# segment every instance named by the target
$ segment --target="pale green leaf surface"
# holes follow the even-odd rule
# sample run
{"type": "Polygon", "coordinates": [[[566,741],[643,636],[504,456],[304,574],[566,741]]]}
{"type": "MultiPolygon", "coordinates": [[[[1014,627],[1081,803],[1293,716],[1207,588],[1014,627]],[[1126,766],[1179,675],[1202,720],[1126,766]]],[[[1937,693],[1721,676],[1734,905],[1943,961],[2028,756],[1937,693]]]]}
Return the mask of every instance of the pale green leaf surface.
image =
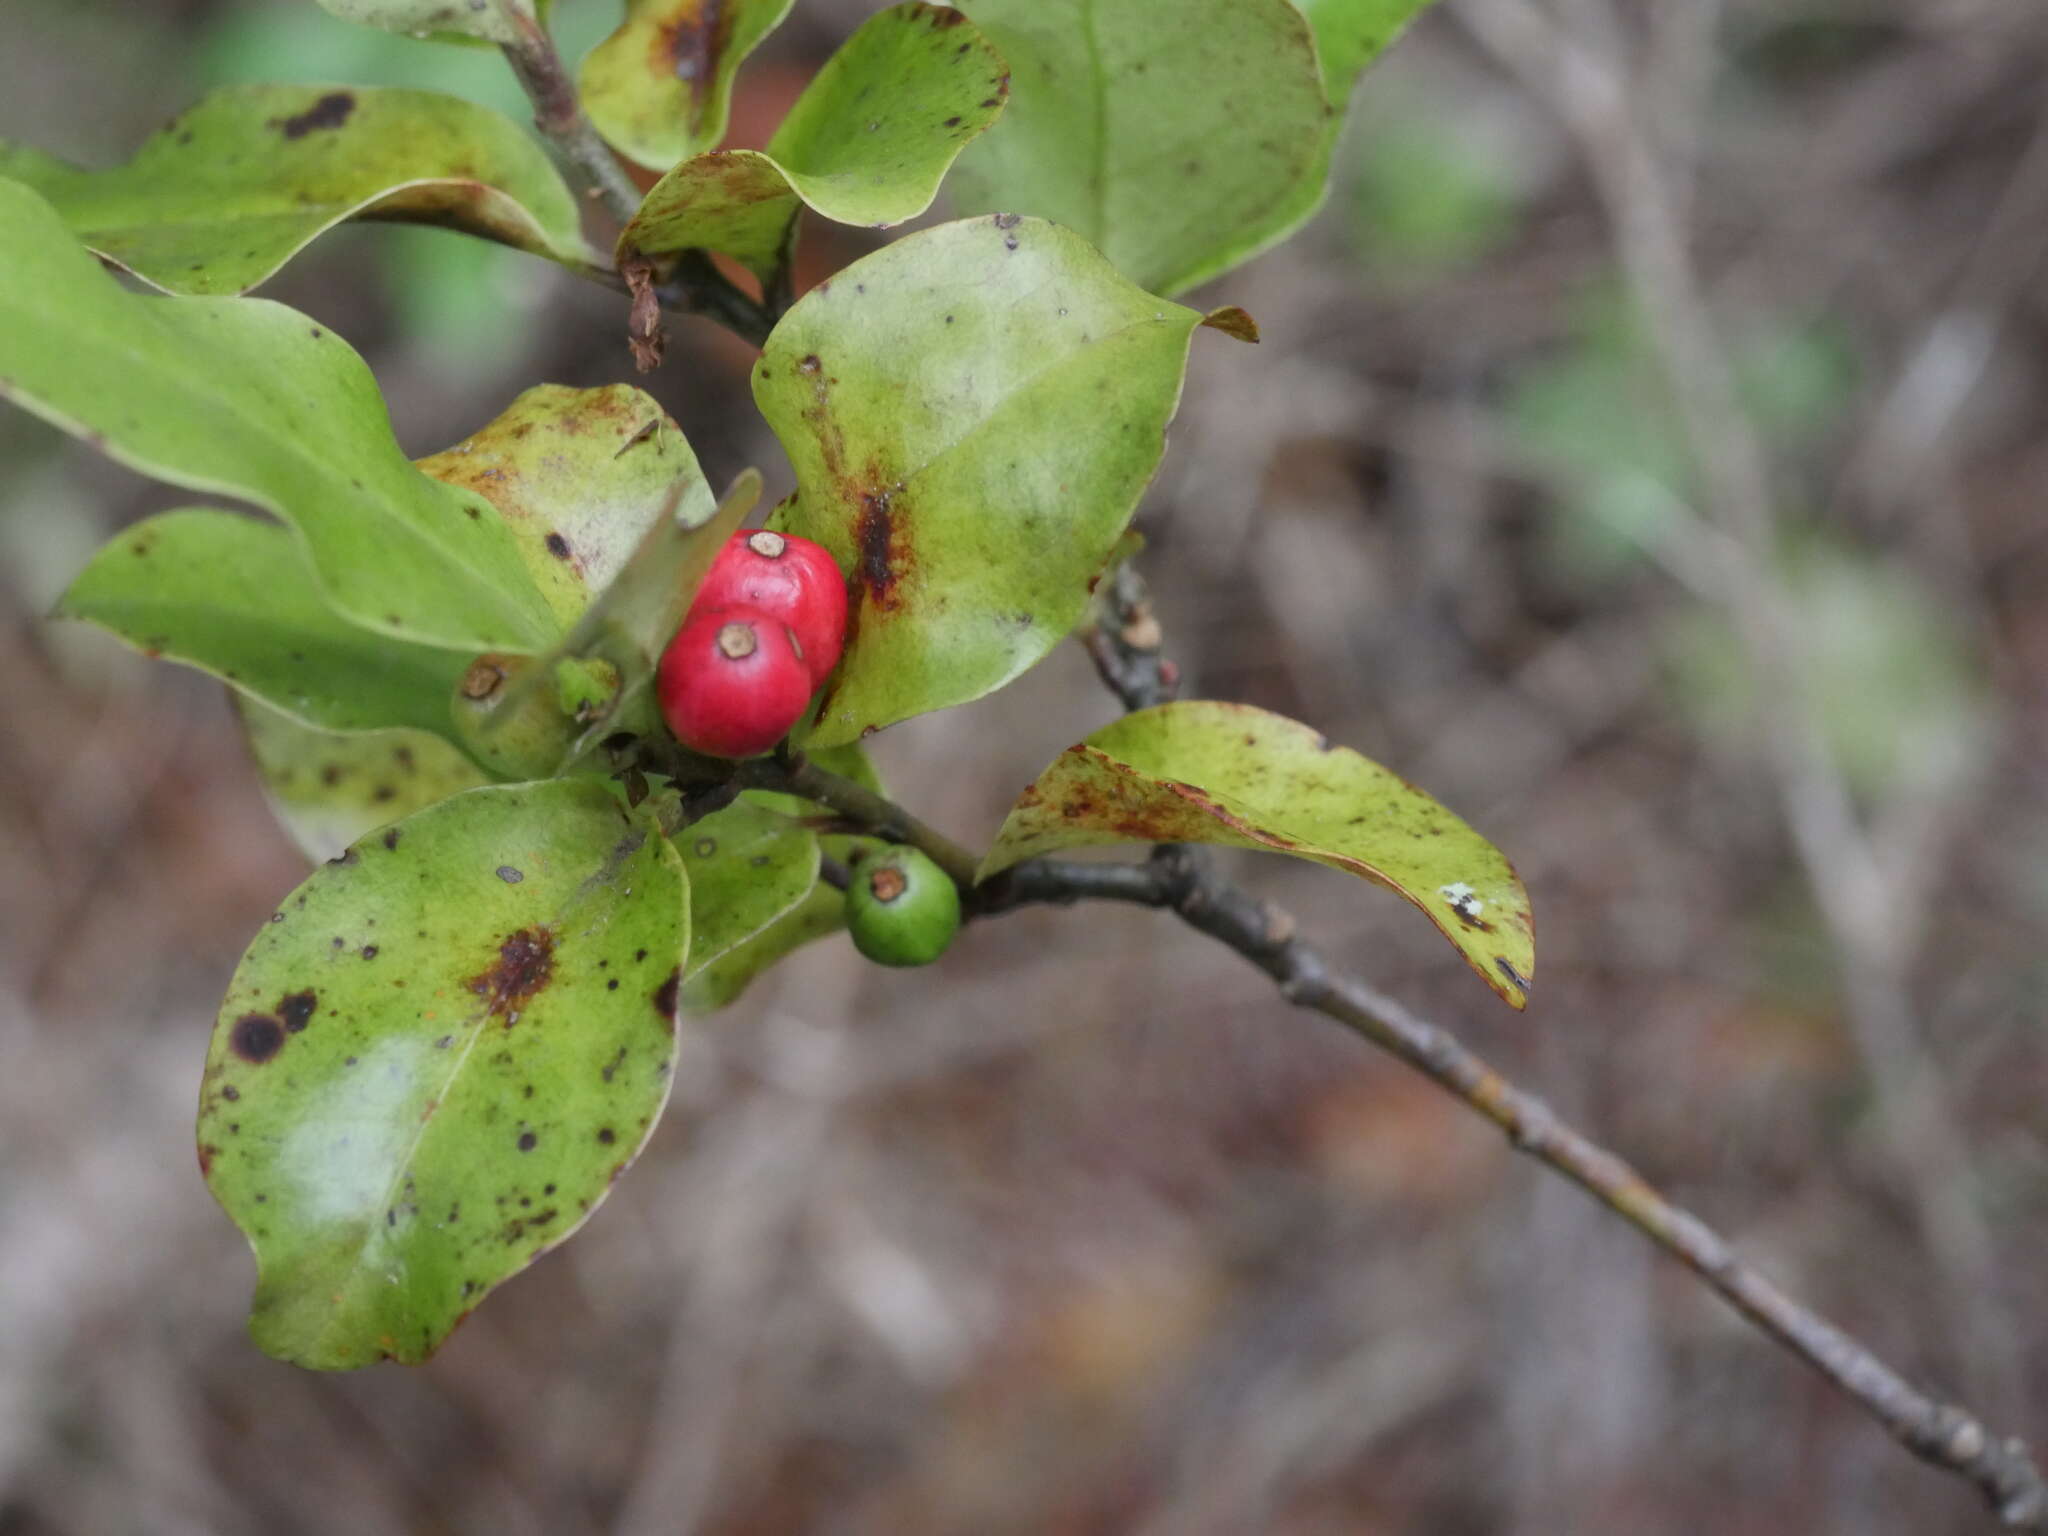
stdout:
{"type": "Polygon", "coordinates": [[[1243,704],[1186,700],[1132,713],[1062,754],[1015,803],[977,875],[982,879],[1029,858],[1084,844],[1192,842],[1272,850],[1307,858],[1384,885],[1420,908],[1499,995],[1517,1009],[1525,1005],[1535,962],[1528,895],[1508,861],[1495,847],[1442,805],[1377,764],[1296,722],[1243,704]]]}
{"type": "MultiPolygon", "coordinates": [[[[681,999],[686,1013],[708,1014],[733,1003],[752,982],[795,949],[844,929],[844,893],[816,880],[801,900],[752,936],[714,958],[686,978],[681,999]]],[[[809,751],[811,761],[880,794],[886,792],[868,756],[856,745],[809,751]]],[[[749,790],[741,800],[794,817],[821,814],[821,808],[794,797],[749,790]]],[[[818,837],[820,853],[845,865],[851,863],[856,848],[873,841],[829,832],[818,837]]]]}
{"type": "Polygon", "coordinates": [[[521,34],[519,18],[525,18],[529,26],[547,11],[544,2],[537,11],[527,0],[317,0],[323,9],[342,19],[422,38],[456,41],[479,41],[502,44],[517,41],[521,34]]]}
{"type": "Polygon", "coordinates": [[[282,526],[223,511],[184,509],[149,518],[105,544],[70,586],[55,614],[98,624],[140,649],[206,671],[308,725],[345,732],[404,726],[446,734],[449,697],[465,665],[462,653],[395,640],[344,621],[321,600],[299,542],[282,526]]]}
{"type": "Polygon", "coordinates": [[[624,23],[585,57],[578,76],[584,106],[593,124],[609,142],[640,163],[661,169],[718,144],[726,132],[733,78],[744,59],[786,16],[794,0],[627,0],[624,23]]]}
{"type": "Polygon", "coordinates": [[[698,247],[731,254],[766,284],[784,263],[800,204],[835,222],[884,227],[912,218],[929,207],[949,166],[963,147],[997,118],[1008,89],[1004,61],[959,11],[912,1],[875,14],[828,60],[793,107],[764,153],[750,150],[714,151],[683,161],[660,180],[620,237],[620,254],[663,256],[698,247]]]}
{"type": "Polygon", "coordinates": [[[851,578],[847,652],[822,701],[812,740],[832,746],[910,716],[983,696],[1037,662],[1072,628],[1163,452],[1165,428],[1178,402],[1190,336],[1203,317],[1134,289],[1076,234],[1042,221],[1001,215],[922,230],[853,265],[804,297],[778,325],[754,371],[755,398],[792,459],[799,491],[771,522],[826,545],[851,578]]]}
{"type": "Polygon", "coordinates": [[[298,531],[328,602],[367,628],[421,643],[476,650],[531,650],[555,632],[546,602],[527,576],[514,540],[488,504],[441,486],[409,464],[395,442],[377,385],[359,357],[334,334],[285,307],[253,299],[150,298],[126,292],[76,241],[41,197],[20,184],[0,178],[0,393],[140,472],[190,489],[244,498],[275,513],[298,531]]]}
{"type": "Polygon", "coordinates": [[[412,728],[345,733],[314,729],[249,697],[237,697],[237,710],[272,813],[311,863],[333,858],[364,835],[486,781],[486,776],[461,751],[439,735],[412,728]]]}
{"type": "Polygon", "coordinates": [[[1004,119],[962,158],[953,180],[962,210],[1016,209],[1052,219],[1081,233],[1139,287],[1177,293],[1214,266],[1217,255],[1294,203],[1297,185],[1322,151],[1330,118],[1309,24],[1288,0],[1188,0],[1167,9],[1145,0],[973,0],[968,11],[1009,63],[1012,93],[1004,119]]]}
{"type": "Polygon", "coordinates": [[[820,841],[815,833],[783,813],[744,797],[733,804],[688,826],[675,838],[691,886],[693,918],[689,956],[683,972],[686,984],[707,966],[763,931],[803,901],[817,883],[820,841]]]}
{"type": "Polygon", "coordinates": [[[1311,24],[1325,97],[1331,108],[1315,154],[1296,179],[1288,194],[1262,217],[1252,218],[1220,240],[1200,259],[1191,264],[1171,292],[1215,278],[1286,239],[1317,213],[1328,196],[1333,162],[1343,127],[1345,109],[1357,77],[1433,0],[1293,0],[1311,24]]]}
{"type": "Polygon", "coordinates": [[[349,218],[437,224],[569,263],[596,259],[582,238],[575,200],[537,143],[511,121],[483,106],[436,92],[387,88],[268,85],[218,89],[154,135],[123,166],[95,171],[74,169],[35,152],[0,143],[0,172],[39,190],[88,248],[161,289],[191,295],[238,293],[258,285],[322,232],[349,218]]]}
{"type": "Polygon", "coordinates": [[[470,790],[366,838],[309,878],[258,934],[234,976],[208,1055],[198,1125],[200,1157],[212,1190],[252,1243],[259,1270],[250,1331],[268,1354],[327,1370],[425,1358],[484,1295],[574,1231],[645,1142],[667,1098],[675,1046],[679,968],[688,945],[688,893],[674,849],[592,780],[567,780],[470,790]]]}
{"type": "Polygon", "coordinates": [[[970,0],[969,11],[1010,63],[1013,94],[1005,119],[964,157],[954,179],[963,209],[1013,208],[1049,217],[1081,231],[1139,286],[1172,295],[1216,276],[1283,239],[1313,214],[1324,199],[1342,110],[1356,76],[1430,0],[1187,0],[1164,9],[1146,0],[970,0]]]}
{"type": "Polygon", "coordinates": [[[509,528],[528,572],[565,632],[584,614],[593,594],[611,584],[660,517],[672,492],[682,490],[675,517],[685,529],[710,520],[715,504],[693,452],[680,430],[651,395],[627,385],[586,389],[541,384],[525,391],[491,422],[455,446],[417,462],[427,475],[492,502],[509,528]]]}

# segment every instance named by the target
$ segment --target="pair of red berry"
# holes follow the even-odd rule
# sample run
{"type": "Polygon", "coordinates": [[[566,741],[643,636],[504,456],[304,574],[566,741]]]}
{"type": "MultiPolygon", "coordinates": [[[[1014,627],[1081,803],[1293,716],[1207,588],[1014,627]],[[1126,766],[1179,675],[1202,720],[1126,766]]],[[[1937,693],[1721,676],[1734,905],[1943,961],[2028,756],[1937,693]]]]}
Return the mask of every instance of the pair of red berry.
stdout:
{"type": "Polygon", "coordinates": [[[831,555],[816,542],[767,530],[734,535],[712,565],[682,626],[663,653],[657,673],[657,693],[664,718],[682,745],[711,757],[744,758],[767,752],[790,731],[842,654],[848,607],[844,581],[831,555]]]}

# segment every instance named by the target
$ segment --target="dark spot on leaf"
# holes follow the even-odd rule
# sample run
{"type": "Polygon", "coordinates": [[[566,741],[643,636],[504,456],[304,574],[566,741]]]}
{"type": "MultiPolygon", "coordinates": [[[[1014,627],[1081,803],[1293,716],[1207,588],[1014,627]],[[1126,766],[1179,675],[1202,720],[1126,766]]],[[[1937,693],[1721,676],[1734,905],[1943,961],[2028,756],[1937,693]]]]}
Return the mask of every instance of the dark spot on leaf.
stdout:
{"type": "Polygon", "coordinates": [[[1525,993],[1530,989],[1530,981],[1521,975],[1506,957],[1495,957],[1495,966],[1516,990],[1525,993]]]}
{"type": "Polygon", "coordinates": [[[379,952],[378,946],[372,944],[363,946],[360,957],[366,960],[370,960],[375,958],[379,952]]]}
{"type": "Polygon", "coordinates": [[[565,537],[558,532],[550,531],[546,536],[544,542],[549,553],[556,558],[567,560],[570,556],[570,547],[565,537]]]}
{"type": "Polygon", "coordinates": [[[296,140],[313,131],[337,128],[347,121],[356,106],[356,97],[346,90],[326,93],[304,112],[273,122],[287,140],[296,140]]]}
{"type": "Polygon", "coordinates": [[[518,884],[524,879],[523,872],[513,866],[499,866],[495,872],[498,878],[509,884],[518,884]]]}
{"type": "Polygon", "coordinates": [[[617,990],[619,984],[617,978],[612,978],[607,981],[607,991],[613,991],[617,990]]]}
{"type": "Polygon", "coordinates": [[[672,970],[653,995],[655,1009],[664,1021],[672,1021],[676,1019],[680,978],[680,970],[672,970]]]}
{"type": "Polygon", "coordinates": [[[488,1014],[503,1017],[507,1029],[517,1020],[520,1010],[553,980],[554,937],[545,927],[519,929],[501,942],[496,963],[469,980],[469,990],[486,999],[488,1014]]]}
{"type": "Polygon", "coordinates": [[[399,843],[401,835],[400,830],[394,827],[386,831],[382,840],[383,846],[389,851],[395,851],[399,843]]]}
{"type": "MultiPolygon", "coordinates": [[[[996,228],[1006,230],[1014,228],[1020,221],[1021,216],[1015,213],[996,213],[991,220],[996,228]]],[[[993,103],[983,103],[988,105],[993,103]]]]}
{"type": "Polygon", "coordinates": [[[620,1065],[624,1062],[628,1053],[625,1047],[621,1046],[617,1051],[611,1061],[601,1068],[601,1077],[604,1082],[611,1083],[620,1065]]]}
{"type": "Polygon", "coordinates": [[[961,126],[962,118],[956,115],[945,120],[943,125],[949,128],[961,126]]]}
{"type": "Polygon", "coordinates": [[[385,803],[395,798],[397,792],[394,786],[386,784],[381,784],[374,787],[372,793],[372,801],[378,803],[385,803]]]}
{"type": "Polygon", "coordinates": [[[533,1150],[537,1143],[537,1135],[529,1130],[521,1133],[517,1141],[517,1146],[520,1151],[525,1152],[533,1150]]]}
{"type": "Polygon", "coordinates": [[[600,1144],[609,1145],[615,1141],[615,1132],[609,1127],[603,1127],[596,1134],[596,1138],[600,1144]]]}
{"type": "Polygon", "coordinates": [[[723,0],[682,0],[669,8],[669,17],[656,29],[651,62],[654,69],[684,83],[690,89],[690,126],[693,132],[702,130],[704,113],[721,58],[729,44],[735,10],[723,0]]]}
{"type": "Polygon", "coordinates": [[[240,1096],[239,1090],[232,1083],[222,1088],[222,1097],[231,1102],[239,1100],[240,1096]]]}
{"type": "Polygon", "coordinates": [[[239,1017],[230,1031],[230,1047],[243,1059],[255,1064],[266,1063],[277,1055],[285,1043],[285,1027],[278,1019],[268,1014],[252,1013],[239,1017]]]}
{"type": "Polygon", "coordinates": [[[203,1176],[210,1174],[210,1170],[213,1160],[218,1154],[220,1149],[216,1146],[209,1144],[200,1144],[197,1149],[199,1165],[203,1176]]]}
{"type": "Polygon", "coordinates": [[[349,867],[355,865],[358,861],[358,852],[352,847],[335,857],[330,859],[326,862],[331,866],[349,867]]]}
{"type": "Polygon", "coordinates": [[[636,950],[634,958],[636,963],[644,961],[648,957],[648,952],[644,947],[636,950]]]}
{"type": "Polygon", "coordinates": [[[277,1014],[287,1032],[296,1033],[304,1031],[317,1008],[317,994],[310,989],[282,996],[277,1005],[277,1014]]]}
{"type": "Polygon", "coordinates": [[[862,490],[856,529],[857,560],[856,574],[874,606],[886,612],[898,606],[896,591],[904,551],[898,547],[897,529],[892,509],[894,490],[862,490]]]}

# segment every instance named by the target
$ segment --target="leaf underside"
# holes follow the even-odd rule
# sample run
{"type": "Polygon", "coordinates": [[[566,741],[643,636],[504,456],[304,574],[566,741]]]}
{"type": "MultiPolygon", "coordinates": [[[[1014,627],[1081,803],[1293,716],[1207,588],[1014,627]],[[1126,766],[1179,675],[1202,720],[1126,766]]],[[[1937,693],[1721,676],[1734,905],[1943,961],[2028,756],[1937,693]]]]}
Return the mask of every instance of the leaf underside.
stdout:
{"type": "Polygon", "coordinates": [[[155,134],[122,166],[96,172],[76,169],[29,150],[0,143],[0,172],[41,192],[86,247],[162,290],[187,295],[232,294],[255,288],[325,230],[352,218],[438,225],[564,262],[590,261],[573,196],[536,142],[501,114],[454,96],[400,88],[251,85],[217,89],[155,134]]]}

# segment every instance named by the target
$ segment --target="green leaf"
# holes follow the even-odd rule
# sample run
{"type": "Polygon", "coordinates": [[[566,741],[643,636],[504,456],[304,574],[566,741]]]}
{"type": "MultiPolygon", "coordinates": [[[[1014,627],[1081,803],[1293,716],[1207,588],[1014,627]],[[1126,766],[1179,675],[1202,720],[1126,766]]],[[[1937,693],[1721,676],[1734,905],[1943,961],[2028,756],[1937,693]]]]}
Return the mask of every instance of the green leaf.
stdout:
{"type": "Polygon", "coordinates": [[[1434,0],[1292,0],[1308,20],[1312,29],[1327,100],[1341,112],[1361,72],[1402,34],[1410,24],[1434,0]]]}
{"type": "Polygon", "coordinates": [[[565,631],[589,608],[592,595],[613,581],[661,515],[671,492],[682,491],[675,518],[685,529],[710,521],[715,504],[689,443],[657,401],[626,384],[587,389],[541,384],[525,391],[489,424],[442,453],[418,461],[419,468],[437,480],[490,501],[510,529],[528,573],[565,631]]]}
{"type": "Polygon", "coordinates": [[[609,142],[642,164],[663,168],[717,144],[726,134],[733,77],[746,57],[786,16],[794,0],[627,0],[625,22],[586,57],[579,72],[580,91],[590,120],[609,142]]]}
{"type": "MultiPolygon", "coordinates": [[[[794,950],[844,928],[844,893],[827,884],[816,881],[799,902],[746,940],[696,969],[693,934],[693,969],[683,985],[684,1011],[699,1015],[714,1012],[732,1002],[760,975],[794,950]]],[[[811,761],[881,794],[885,791],[867,755],[857,745],[810,751],[811,761]]],[[[821,814],[821,808],[791,796],[749,791],[742,799],[791,817],[821,814]]],[[[844,865],[851,864],[856,847],[873,844],[871,839],[828,833],[818,837],[820,852],[844,865]]]]}
{"type": "Polygon", "coordinates": [[[1011,67],[1012,97],[1003,121],[964,156],[954,178],[961,210],[1023,209],[1077,230],[1141,288],[1173,294],[1214,270],[1221,255],[1297,201],[1296,187],[1322,152],[1330,116],[1309,24],[1288,0],[1183,0],[1168,10],[1149,0],[976,0],[968,9],[1011,67]]]}
{"type": "Polygon", "coordinates": [[[259,933],[234,976],[209,1052],[198,1124],[201,1163],[216,1197],[249,1238],[260,1268],[250,1330],[265,1352],[305,1366],[341,1370],[385,1359],[421,1361],[490,1289],[569,1236],[648,1137],[670,1089],[679,969],[688,941],[688,892],[673,848],[588,779],[474,789],[370,836],[312,875],[259,933]]]}
{"type": "Polygon", "coordinates": [[[485,776],[464,754],[439,735],[420,730],[400,729],[345,733],[314,729],[250,697],[237,698],[238,712],[271,809],[282,827],[312,863],[332,858],[366,834],[487,781],[485,776]]]}
{"type": "Polygon", "coordinates": [[[142,473],[194,490],[241,497],[277,514],[298,532],[328,601],[362,626],[421,643],[473,650],[531,650],[554,633],[547,605],[526,574],[513,539],[487,503],[452,492],[414,469],[398,448],[374,381],[359,357],[331,332],[282,306],[254,299],[150,298],[128,293],[83,250],[37,193],[0,178],[0,393],[142,473]]]}
{"type": "Polygon", "coordinates": [[[716,151],[684,161],[660,180],[620,237],[620,264],[633,253],[664,257],[694,247],[730,253],[766,284],[784,265],[801,205],[839,223],[889,227],[925,211],[959,151],[996,119],[1009,87],[1004,61],[960,12],[915,0],[875,14],[829,59],[801,96],[764,153],[747,150],[716,151]]]}
{"type": "Polygon", "coordinates": [[[1310,218],[1324,198],[1344,105],[1355,77],[1430,0],[1186,0],[1167,10],[1147,0],[972,0],[968,9],[1011,65],[1013,97],[1004,121],[964,158],[954,180],[963,210],[1023,209],[1065,223],[1090,239],[1134,282],[1157,293],[1175,294],[1220,274],[1277,242],[1310,218]]]}
{"type": "Polygon", "coordinates": [[[1199,842],[1286,852],[1364,877],[1393,890],[1424,912],[1496,992],[1517,1009],[1525,1005],[1534,962],[1530,908],[1525,890],[1504,855],[1451,812],[1383,767],[1293,721],[1243,704],[1191,701],[1166,704],[1127,716],[1063,753],[1016,802],[977,874],[981,880],[1028,858],[1079,845],[1136,842],[1199,842]]]}
{"type": "Polygon", "coordinates": [[[1163,452],[1163,432],[1177,404],[1190,336],[1203,317],[1134,289],[1076,234],[1041,221],[1001,215],[922,230],[855,264],[804,297],[777,326],[754,370],[755,399],[791,457],[799,489],[771,523],[825,544],[852,579],[847,654],[823,699],[813,739],[822,746],[993,691],[1045,655],[1074,624],[1163,452]]]}
{"type": "Polygon", "coordinates": [[[505,117],[457,97],[416,90],[268,85],[219,89],[156,133],[125,166],[101,171],[78,170],[33,152],[0,143],[0,172],[36,188],[92,251],[162,289],[181,294],[231,294],[259,285],[319,234],[351,217],[441,225],[572,265],[596,260],[582,238],[575,200],[537,144],[505,117]]]}
{"type": "Polygon", "coordinates": [[[1345,109],[1358,74],[1433,0],[1293,0],[1311,22],[1327,102],[1331,109],[1315,155],[1296,179],[1288,194],[1266,213],[1229,232],[1174,285],[1162,291],[1172,292],[1215,278],[1286,239],[1317,213],[1328,194],[1332,166],[1343,129],[1345,109]]]}
{"type": "Polygon", "coordinates": [[[529,0],[318,0],[323,9],[342,19],[422,38],[450,41],[478,40],[502,44],[518,41],[523,31],[535,28],[548,7],[542,2],[538,14],[529,0]]]}
{"type": "Polygon", "coordinates": [[[446,734],[450,696],[465,664],[462,653],[398,641],[346,622],[322,601],[301,548],[287,528],[219,510],[184,509],[149,518],[106,544],[78,576],[55,610],[58,616],[95,622],[141,650],[204,670],[308,725],[346,732],[403,726],[446,734]]]}
{"type": "Polygon", "coordinates": [[[689,955],[683,974],[686,983],[709,964],[748,941],[803,901],[817,883],[819,860],[818,835],[790,817],[748,796],[688,826],[676,839],[691,886],[693,917],[689,955]]]}

